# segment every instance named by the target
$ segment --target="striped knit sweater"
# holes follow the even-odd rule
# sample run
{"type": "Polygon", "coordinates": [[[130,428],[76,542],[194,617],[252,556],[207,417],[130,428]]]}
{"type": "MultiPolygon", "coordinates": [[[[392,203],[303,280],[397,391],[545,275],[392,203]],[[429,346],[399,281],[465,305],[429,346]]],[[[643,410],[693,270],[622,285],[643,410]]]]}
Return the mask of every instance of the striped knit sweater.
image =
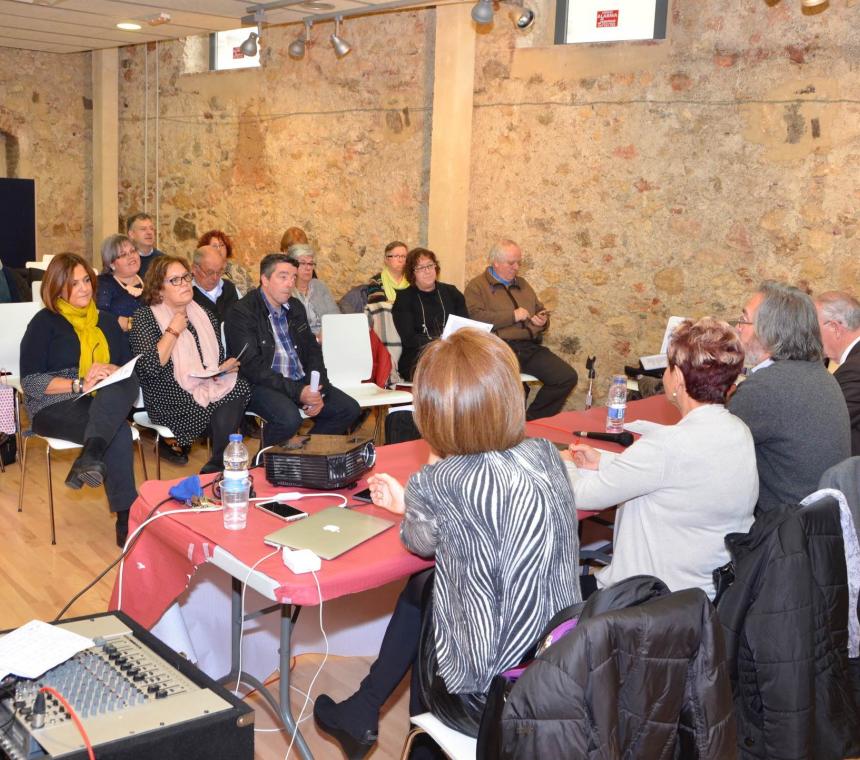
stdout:
{"type": "Polygon", "coordinates": [[[435,556],[434,625],[439,671],[449,693],[486,693],[493,676],[516,664],[557,611],[581,599],[577,576],[578,546],[576,515],[566,471],[554,445],[543,439],[527,439],[509,450],[450,457],[425,467],[411,478],[406,489],[406,511],[400,533],[405,546],[420,556],[435,556]]]}

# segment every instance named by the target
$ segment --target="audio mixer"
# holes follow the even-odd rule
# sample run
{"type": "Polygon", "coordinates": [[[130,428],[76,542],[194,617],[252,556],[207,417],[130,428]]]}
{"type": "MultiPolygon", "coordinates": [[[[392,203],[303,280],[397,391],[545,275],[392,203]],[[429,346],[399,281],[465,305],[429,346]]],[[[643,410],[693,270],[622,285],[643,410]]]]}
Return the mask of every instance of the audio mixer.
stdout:
{"type": "Polygon", "coordinates": [[[253,710],[119,612],[64,622],[59,625],[94,640],[94,645],[35,679],[21,679],[7,687],[0,701],[0,749],[13,760],[48,757],[73,759],[87,757],[83,740],[67,709],[52,694],[46,693],[45,710],[36,709],[36,698],[41,687],[52,687],[66,699],[80,719],[99,760],[159,758],[251,758],[253,754],[253,710]]]}

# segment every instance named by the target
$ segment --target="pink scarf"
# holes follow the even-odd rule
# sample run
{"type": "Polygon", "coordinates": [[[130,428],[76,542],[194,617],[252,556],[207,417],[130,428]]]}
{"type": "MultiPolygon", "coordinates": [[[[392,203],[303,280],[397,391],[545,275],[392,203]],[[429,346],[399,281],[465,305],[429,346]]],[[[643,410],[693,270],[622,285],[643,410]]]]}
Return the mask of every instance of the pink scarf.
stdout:
{"type": "MultiPolygon", "coordinates": [[[[202,363],[196,346],[194,337],[188,329],[182,331],[173,348],[171,355],[175,380],[183,389],[189,392],[199,406],[206,407],[224,397],[234,388],[237,378],[236,372],[210,378],[199,378],[191,377],[192,373],[199,374],[216,368],[219,364],[219,342],[207,312],[192,300],[186,307],[186,315],[197,334],[203,357],[202,363]]],[[[165,331],[175,314],[166,304],[162,303],[150,307],[162,331],[165,331]]]]}

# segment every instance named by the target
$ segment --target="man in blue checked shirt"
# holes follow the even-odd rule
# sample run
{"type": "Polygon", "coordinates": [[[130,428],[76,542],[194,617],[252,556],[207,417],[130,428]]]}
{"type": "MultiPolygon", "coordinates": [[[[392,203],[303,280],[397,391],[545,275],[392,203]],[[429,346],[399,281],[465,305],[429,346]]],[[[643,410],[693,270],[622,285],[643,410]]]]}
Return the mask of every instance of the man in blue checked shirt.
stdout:
{"type": "Polygon", "coordinates": [[[252,386],[251,400],[248,408],[266,421],[263,433],[263,446],[280,444],[295,435],[301,423],[300,409],[315,422],[312,432],[322,434],[343,434],[350,428],[360,415],[360,407],[354,399],[329,384],[320,346],[309,327],[304,307],[292,294],[299,263],[281,252],[265,255],[260,264],[260,287],[249,291],[228,313],[225,324],[228,352],[232,357],[241,354],[240,372],[252,386]],[[313,391],[310,386],[310,374],[316,370],[320,375],[319,391],[313,391]]]}

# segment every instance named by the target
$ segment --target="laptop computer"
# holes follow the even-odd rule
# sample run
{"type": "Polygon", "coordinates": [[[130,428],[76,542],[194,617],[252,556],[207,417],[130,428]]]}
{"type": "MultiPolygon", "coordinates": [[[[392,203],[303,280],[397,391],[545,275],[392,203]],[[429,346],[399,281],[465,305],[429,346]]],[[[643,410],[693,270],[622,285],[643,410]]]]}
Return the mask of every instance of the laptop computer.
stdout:
{"type": "Polygon", "coordinates": [[[264,543],[275,546],[286,546],[293,549],[308,549],[323,559],[330,560],[335,558],[393,526],[395,522],[340,507],[330,507],[289,525],[265,536],[264,543]]]}

